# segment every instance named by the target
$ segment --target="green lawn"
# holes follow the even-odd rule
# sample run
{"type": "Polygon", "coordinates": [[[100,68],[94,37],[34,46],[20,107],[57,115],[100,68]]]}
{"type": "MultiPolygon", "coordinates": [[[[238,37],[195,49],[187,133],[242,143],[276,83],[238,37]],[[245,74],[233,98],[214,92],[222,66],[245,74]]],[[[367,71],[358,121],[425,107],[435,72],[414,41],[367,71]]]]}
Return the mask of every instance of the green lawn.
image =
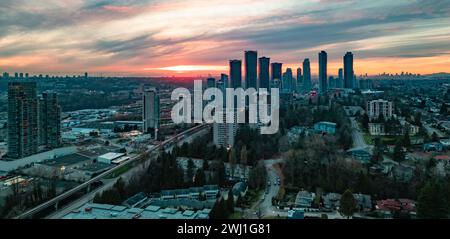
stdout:
{"type": "Polygon", "coordinates": [[[373,138],[368,132],[365,132],[363,133],[364,141],[367,143],[365,144],[372,145],[374,144],[373,139],[373,138]]]}
{"type": "Polygon", "coordinates": [[[107,177],[105,177],[109,179],[117,177],[122,174],[126,172],[132,168],[133,166],[130,164],[129,164],[125,166],[116,170],[115,170],[107,177]]]}
{"type": "Polygon", "coordinates": [[[240,212],[235,212],[229,216],[228,219],[242,219],[242,213],[240,212]]]}

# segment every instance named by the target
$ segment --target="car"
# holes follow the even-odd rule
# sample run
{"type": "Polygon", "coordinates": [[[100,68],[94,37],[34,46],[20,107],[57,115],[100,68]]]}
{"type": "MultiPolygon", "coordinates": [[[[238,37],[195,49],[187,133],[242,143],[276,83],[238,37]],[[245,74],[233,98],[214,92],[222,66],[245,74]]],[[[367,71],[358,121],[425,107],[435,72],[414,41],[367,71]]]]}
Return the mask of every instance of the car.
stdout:
{"type": "Polygon", "coordinates": [[[271,186],[270,180],[267,185],[270,186],[271,186]]]}

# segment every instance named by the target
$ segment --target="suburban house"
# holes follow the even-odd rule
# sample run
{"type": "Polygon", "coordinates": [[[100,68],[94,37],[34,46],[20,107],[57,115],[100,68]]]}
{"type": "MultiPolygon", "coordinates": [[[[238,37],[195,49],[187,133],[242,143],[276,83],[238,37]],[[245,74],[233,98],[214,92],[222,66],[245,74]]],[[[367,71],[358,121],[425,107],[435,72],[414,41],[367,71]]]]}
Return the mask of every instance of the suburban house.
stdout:
{"type": "Polygon", "coordinates": [[[332,122],[321,121],[323,122],[319,122],[315,124],[314,125],[314,130],[319,133],[334,134],[336,133],[337,124],[332,122]]]}

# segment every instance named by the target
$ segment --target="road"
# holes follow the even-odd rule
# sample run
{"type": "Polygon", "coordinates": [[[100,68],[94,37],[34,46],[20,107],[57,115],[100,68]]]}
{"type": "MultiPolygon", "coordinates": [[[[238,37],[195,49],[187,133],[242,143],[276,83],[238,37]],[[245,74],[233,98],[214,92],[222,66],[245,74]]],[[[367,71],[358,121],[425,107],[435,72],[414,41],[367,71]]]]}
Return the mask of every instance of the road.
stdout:
{"type": "Polygon", "coordinates": [[[364,139],[363,133],[359,127],[359,125],[356,120],[355,117],[350,117],[352,129],[352,136],[353,140],[354,148],[365,148],[369,146],[370,145],[367,145],[364,139]]]}
{"type": "MultiPolygon", "coordinates": [[[[34,214],[43,210],[76,193],[89,187],[92,183],[97,182],[102,180],[108,176],[113,172],[118,169],[134,163],[139,161],[144,155],[148,153],[156,152],[160,149],[174,142],[178,142],[178,138],[182,135],[189,135],[185,138],[189,138],[196,134],[198,131],[202,131],[211,127],[208,125],[198,125],[183,132],[163,142],[157,146],[144,153],[144,154],[138,155],[119,165],[111,169],[106,171],[95,177],[53,198],[48,201],[41,204],[25,212],[17,217],[15,218],[27,218],[34,215],[34,214]]],[[[148,160],[144,163],[146,164],[150,161],[148,160]]],[[[139,168],[138,166],[133,168],[139,168]]]]}
{"type": "Polygon", "coordinates": [[[272,198],[278,194],[280,187],[277,183],[279,177],[282,185],[283,182],[281,172],[274,166],[279,163],[283,163],[283,159],[269,159],[264,161],[264,165],[266,169],[267,173],[267,180],[266,189],[263,195],[261,195],[256,204],[252,208],[245,210],[243,218],[249,219],[253,219],[262,218],[269,216],[276,216],[278,211],[276,207],[272,205],[272,198]],[[270,181],[270,186],[268,185],[270,181]]]}
{"type": "Polygon", "coordinates": [[[445,136],[445,134],[439,130],[435,128],[434,128],[428,124],[426,124],[424,123],[423,125],[427,132],[428,136],[430,136],[431,137],[433,133],[437,133],[435,134],[440,138],[446,137],[445,136]]]}

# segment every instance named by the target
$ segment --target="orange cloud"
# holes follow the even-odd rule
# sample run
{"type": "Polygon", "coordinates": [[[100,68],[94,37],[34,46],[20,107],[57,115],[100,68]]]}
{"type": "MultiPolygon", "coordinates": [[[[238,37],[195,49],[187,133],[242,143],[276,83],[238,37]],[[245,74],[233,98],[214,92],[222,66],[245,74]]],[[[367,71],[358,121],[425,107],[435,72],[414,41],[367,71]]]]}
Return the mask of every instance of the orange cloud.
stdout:
{"type": "Polygon", "coordinates": [[[103,6],[103,9],[114,12],[122,13],[126,13],[132,11],[133,9],[131,7],[127,6],[122,6],[110,5],[107,5],[103,6]]]}

